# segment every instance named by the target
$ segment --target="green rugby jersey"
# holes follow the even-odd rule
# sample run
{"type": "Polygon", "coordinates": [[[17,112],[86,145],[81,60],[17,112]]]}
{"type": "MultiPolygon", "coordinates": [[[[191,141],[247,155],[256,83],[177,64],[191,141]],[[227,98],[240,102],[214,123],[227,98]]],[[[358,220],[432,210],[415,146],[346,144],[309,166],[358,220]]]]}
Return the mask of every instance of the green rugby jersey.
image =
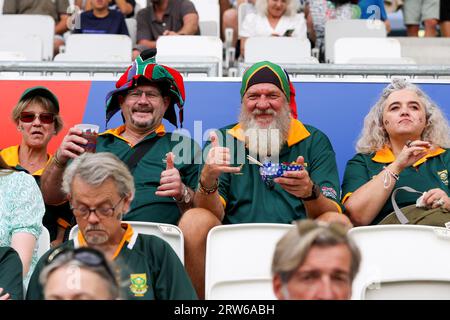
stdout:
{"type": "MultiPolygon", "coordinates": [[[[226,137],[220,143],[234,150],[232,157],[235,166],[244,161],[240,175],[222,173],[219,179],[219,193],[225,209],[224,224],[247,223],[290,223],[295,220],[306,218],[306,212],[302,201],[293,195],[284,190],[277,184],[272,188],[267,187],[262,179],[257,165],[249,163],[246,157],[249,151],[245,146],[245,140],[241,127],[237,124],[220,129],[218,136],[226,137]],[[240,156],[238,150],[244,150],[245,154],[240,156]]],[[[291,119],[291,123],[287,143],[282,147],[279,158],[279,162],[295,162],[298,156],[303,156],[305,160],[305,165],[312,180],[319,185],[324,195],[336,203],[336,211],[343,212],[339,200],[340,195],[339,180],[334,151],[330,142],[326,135],[312,126],[304,125],[298,120],[291,119]]],[[[205,149],[204,154],[208,154],[205,149]]]]}
{"type": "Polygon", "coordinates": [[[22,263],[18,254],[13,248],[7,247],[0,247],[0,288],[4,288],[3,289],[2,295],[9,293],[12,300],[23,300],[24,296],[23,291],[22,268],[22,263]]]}
{"type": "MultiPolygon", "coordinates": [[[[114,255],[114,261],[120,270],[122,289],[122,299],[133,300],[193,300],[197,299],[196,293],[188,276],[179,258],[167,242],[155,236],[136,233],[130,225],[124,223],[122,226],[126,231],[123,238],[114,255]]],[[[27,299],[32,300],[40,300],[44,298],[43,289],[39,282],[39,274],[44,267],[49,255],[56,249],[46,252],[39,261],[31,278],[27,293],[27,299]]],[[[76,248],[87,245],[80,231],[78,237],[62,244],[61,247],[76,248]]]]}
{"type": "MultiPolygon", "coordinates": [[[[450,167],[450,153],[445,149],[439,148],[434,150],[430,150],[426,155],[411,166],[405,169],[400,173],[398,181],[392,180],[395,184],[395,188],[406,186],[410,187],[422,192],[435,188],[439,188],[449,194],[448,179],[448,171],[450,167]]],[[[383,170],[383,167],[388,165],[396,159],[390,148],[386,147],[376,152],[368,154],[357,153],[352,159],[348,161],[345,171],[342,187],[343,203],[350,197],[353,192],[369,181],[383,170]]],[[[396,196],[396,201],[400,208],[417,203],[418,194],[403,191],[399,191],[396,196]]],[[[377,224],[390,213],[394,211],[390,197],[389,197],[378,215],[374,219],[371,224],[377,224]]]]}

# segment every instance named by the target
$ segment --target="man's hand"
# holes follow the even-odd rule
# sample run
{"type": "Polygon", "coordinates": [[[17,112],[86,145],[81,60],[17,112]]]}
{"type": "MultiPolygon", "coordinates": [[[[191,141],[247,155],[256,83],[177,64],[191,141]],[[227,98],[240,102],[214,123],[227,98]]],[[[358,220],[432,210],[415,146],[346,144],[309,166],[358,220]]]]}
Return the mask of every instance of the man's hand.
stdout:
{"type": "Polygon", "coordinates": [[[165,30],[163,33],[164,36],[177,35],[178,35],[178,33],[174,31],[170,30],[165,30]]]}
{"type": "Polygon", "coordinates": [[[0,288],[0,300],[10,300],[11,298],[9,293],[6,293],[2,295],[3,291],[3,288],[0,288]]]}
{"type": "Polygon", "coordinates": [[[86,145],[88,142],[88,140],[82,137],[82,131],[74,127],[71,127],[68,132],[64,138],[56,154],[59,162],[63,165],[67,163],[69,159],[73,159],[85,152],[85,149],[80,145],[86,145]]]}
{"type": "MultiPolygon", "coordinates": [[[[282,177],[275,178],[274,182],[278,183],[284,190],[290,193],[299,198],[305,198],[311,195],[311,192],[313,187],[313,183],[309,176],[308,171],[304,169],[297,171],[285,171],[282,177]]],[[[296,161],[300,165],[304,166],[304,158],[301,156],[299,156],[296,161]]]]}
{"type": "Polygon", "coordinates": [[[201,174],[202,184],[207,187],[212,186],[221,174],[222,173],[238,173],[241,168],[239,167],[234,167],[230,166],[231,162],[230,157],[230,152],[229,148],[223,147],[219,145],[217,134],[215,132],[211,132],[210,135],[211,144],[211,148],[209,151],[201,174]]]}
{"type": "Polygon", "coordinates": [[[178,200],[181,200],[184,186],[181,179],[178,169],[175,168],[174,163],[174,154],[171,152],[169,152],[166,157],[166,170],[162,171],[161,175],[160,184],[155,193],[157,196],[166,197],[173,197],[178,200]]]}

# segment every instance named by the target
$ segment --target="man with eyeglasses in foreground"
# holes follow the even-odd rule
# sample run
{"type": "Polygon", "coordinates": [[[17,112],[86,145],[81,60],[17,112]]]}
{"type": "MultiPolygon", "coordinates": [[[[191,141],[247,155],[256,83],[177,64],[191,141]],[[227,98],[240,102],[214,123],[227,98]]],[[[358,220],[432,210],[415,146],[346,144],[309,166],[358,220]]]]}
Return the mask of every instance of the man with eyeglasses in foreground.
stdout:
{"type": "Polygon", "coordinates": [[[276,246],[272,262],[273,288],[276,297],[281,300],[347,300],[351,298],[352,288],[352,283],[358,271],[361,259],[360,251],[356,245],[347,235],[348,227],[336,222],[330,223],[322,221],[303,220],[295,222],[296,228],[292,228],[284,237],[280,239],[276,246]]]}
{"type": "MultiPolygon", "coordinates": [[[[148,50],[141,54],[126,71],[116,83],[116,88],[106,96],[106,123],[120,110],[125,124],[98,135],[96,152],[110,152],[116,155],[130,167],[135,180],[136,194],[125,220],[142,221],[173,224],[177,224],[182,212],[192,207],[194,189],[197,185],[198,167],[194,158],[200,149],[191,139],[181,135],[167,132],[162,122],[163,117],[177,127],[175,104],[179,106],[179,121],[182,126],[183,116],[182,110],[185,99],[184,84],[181,74],[174,69],[155,63],[155,50],[148,50]],[[180,142],[184,144],[176,158],[171,152],[180,142]]],[[[83,147],[88,141],[81,136],[82,132],[76,128],[71,128],[61,144],[52,161],[43,172],[41,187],[45,203],[56,204],[65,201],[65,194],[61,192],[61,181],[64,169],[69,161],[85,152],[83,147]]]]}
{"type": "MultiPolygon", "coordinates": [[[[91,154],[87,153],[76,158],[65,170],[63,178],[63,190],[67,195],[79,228],[78,237],[64,243],[55,250],[62,248],[72,248],[89,247],[99,250],[105,255],[106,259],[114,261],[120,267],[121,279],[120,284],[125,283],[123,289],[123,295],[125,299],[151,300],[189,300],[197,298],[195,291],[181,262],[176,254],[167,242],[155,236],[136,233],[130,225],[122,222],[122,217],[128,212],[135,193],[133,178],[128,169],[117,157],[110,153],[99,153],[91,154]]],[[[27,299],[43,299],[43,288],[39,283],[39,275],[54,251],[50,250],[40,259],[31,278],[27,294],[27,299]]],[[[71,286],[77,283],[77,274],[67,274],[67,286],[71,286]]]]}

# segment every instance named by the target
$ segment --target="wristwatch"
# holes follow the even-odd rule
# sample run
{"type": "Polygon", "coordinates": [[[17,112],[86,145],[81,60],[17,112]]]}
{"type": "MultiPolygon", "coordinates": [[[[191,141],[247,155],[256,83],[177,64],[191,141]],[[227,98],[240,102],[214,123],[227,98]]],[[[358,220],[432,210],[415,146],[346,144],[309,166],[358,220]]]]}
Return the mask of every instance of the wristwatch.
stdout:
{"type": "Polygon", "coordinates": [[[320,195],[321,193],[320,186],[313,182],[313,186],[311,191],[311,195],[307,197],[303,198],[300,197],[300,199],[304,201],[308,201],[317,199],[320,195]]]}
{"type": "Polygon", "coordinates": [[[173,198],[176,202],[181,204],[183,203],[188,204],[191,200],[191,196],[189,192],[188,187],[185,185],[183,185],[182,197],[181,200],[177,200],[174,196],[173,198]]]}

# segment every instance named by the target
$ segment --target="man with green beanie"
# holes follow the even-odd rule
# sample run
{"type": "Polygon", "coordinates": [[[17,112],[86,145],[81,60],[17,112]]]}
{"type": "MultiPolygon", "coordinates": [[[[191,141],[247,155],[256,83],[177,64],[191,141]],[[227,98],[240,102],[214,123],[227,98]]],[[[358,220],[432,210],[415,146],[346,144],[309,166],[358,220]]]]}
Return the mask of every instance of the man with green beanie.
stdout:
{"type": "MultiPolygon", "coordinates": [[[[154,51],[149,50],[143,52],[132,64],[116,83],[116,88],[106,96],[106,123],[120,110],[125,124],[117,128],[108,130],[98,135],[96,152],[111,152],[127,164],[134,176],[136,188],[136,194],[125,220],[142,221],[177,224],[182,212],[192,207],[194,190],[197,184],[199,162],[194,160],[195,156],[200,154],[198,146],[189,138],[167,132],[162,122],[163,117],[173,124],[177,126],[176,103],[179,108],[179,123],[183,122],[183,108],[185,97],[183,78],[179,72],[171,68],[155,63],[154,51]],[[185,147],[175,157],[172,151],[181,141],[185,147]]],[[[88,141],[81,136],[82,132],[76,128],[71,128],[54,156],[54,160],[46,167],[41,180],[41,186],[46,204],[60,203],[66,199],[61,190],[62,175],[68,161],[85,152],[83,147],[88,141]]]]}
{"type": "Polygon", "coordinates": [[[239,122],[221,129],[217,132],[211,134],[211,143],[204,152],[207,156],[199,176],[199,183],[195,198],[196,208],[185,213],[179,223],[185,238],[185,265],[200,297],[204,297],[204,266],[207,234],[212,227],[222,224],[253,223],[290,223],[295,220],[307,218],[337,221],[350,225],[349,220],[343,215],[340,201],[339,178],[333,149],[329,140],[324,133],[309,125],[305,125],[295,118],[295,103],[288,74],[279,66],[268,61],[263,61],[255,64],[245,71],[242,79],[241,94],[242,102],[239,122]],[[295,167],[304,169],[297,171],[289,171],[267,184],[262,180],[260,164],[291,164],[295,167]]]}

